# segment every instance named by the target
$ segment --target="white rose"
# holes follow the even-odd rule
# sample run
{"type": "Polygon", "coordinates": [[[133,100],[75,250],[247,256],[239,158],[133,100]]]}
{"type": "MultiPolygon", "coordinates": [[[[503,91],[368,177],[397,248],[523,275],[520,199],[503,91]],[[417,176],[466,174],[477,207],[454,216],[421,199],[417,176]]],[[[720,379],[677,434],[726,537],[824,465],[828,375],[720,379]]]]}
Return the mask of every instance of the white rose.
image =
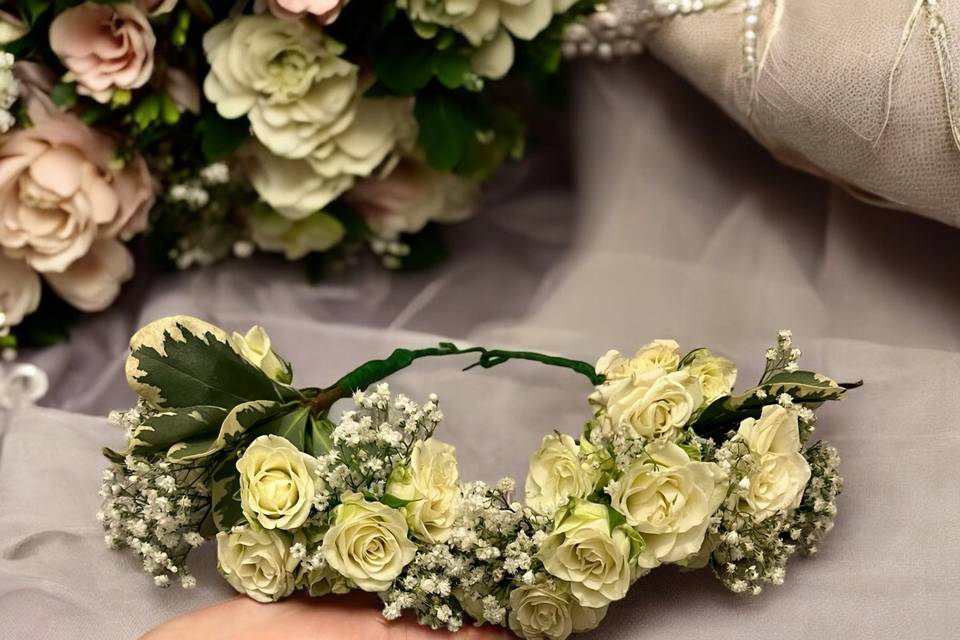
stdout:
{"type": "Polygon", "coordinates": [[[347,493],[342,496],[342,503],[333,511],[333,523],[323,538],[322,553],[330,566],[365,591],[377,592],[386,590],[416,554],[416,546],[407,538],[408,526],[401,512],[378,502],[367,502],[361,494],[347,493]]]}
{"type": "Polygon", "coordinates": [[[590,397],[590,402],[605,413],[604,427],[619,430],[625,430],[635,436],[650,439],[673,439],[678,436],[702,403],[701,391],[697,379],[684,370],[667,373],[664,369],[654,368],[640,373],[634,373],[620,377],[616,376],[600,385],[590,397]]]}
{"type": "Polygon", "coordinates": [[[266,529],[295,529],[303,525],[309,515],[315,493],[314,471],[316,467],[316,460],[298,449],[285,438],[274,435],[263,435],[254,440],[237,462],[236,467],[240,474],[240,496],[243,513],[251,524],[257,524],[266,529]]]}
{"type": "Polygon", "coordinates": [[[39,277],[25,262],[7,257],[0,251],[0,317],[0,328],[16,326],[28,315],[36,310],[39,304],[41,296],[41,285],[39,277]]]}
{"type": "Polygon", "coordinates": [[[461,498],[457,461],[454,447],[432,438],[414,444],[409,467],[397,467],[391,475],[386,490],[387,494],[409,502],[403,508],[408,524],[417,537],[430,544],[445,542],[450,536],[454,522],[457,516],[461,498]]]}
{"type": "Polygon", "coordinates": [[[553,531],[544,541],[539,552],[539,557],[550,574],[570,583],[572,594],[583,607],[598,608],[625,597],[631,581],[631,565],[632,541],[621,526],[611,532],[607,506],[578,501],[559,517],[553,531]]]}
{"type": "Polygon", "coordinates": [[[218,567],[222,575],[233,588],[259,602],[272,602],[288,596],[294,590],[297,559],[291,555],[289,538],[286,534],[264,530],[254,527],[243,526],[234,528],[229,532],[217,533],[218,553],[218,567]]]}
{"type": "Polygon", "coordinates": [[[17,17],[5,11],[0,11],[0,45],[6,45],[19,39],[29,33],[29,28],[17,17]]]}
{"type": "Polygon", "coordinates": [[[266,15],[246,15],[221,22],[205,34],[203,45],[211,70],[204,83],[204,92],[224,118],[248,117],[255,136],[275,154],[290,158],[304,158],[349,126],[354,116],[354,104],[358,94],[358,67],[338,56],[344,51],[344,46],[325,36],[320,29],[303,20],[289,21],[266,15]]]}
{"type": "Polygon", "coordinates": [[[739,510],[752,514],[759,521],[779,512],[795,509],[799,506],[812,473],[809,464],[800,451],[801,446],[797,413],[777,405],[769,405],[764,407],[759,420],[749,418],[742,421],[737,436],[747,445],[751,453],[749,462],[752,466],[747,488],[740,490],[739,510]]]}
{"type": "Polygon", "coordinates": [[[769,453],[785,454],[798,452],[801,448],[798,415],[796,411],[785,408],[779,405],[768,405],[763,407],[760,419],[749,418],[742,420],[738,430],[738,435],[747,445],[751,452],[762,455],[769,453]]]}
{"type": "Polygon", "coordinates": [[[570,592],[570,587],[565,583],[547,578],[542,578],[535,583],[518,587],[512,590],[509,597],[510,609],[508,621],[511,630],[520,637],[529,640],[563,640],[573,633],[579,633],[596,628],[607,612],[607,606],[596,608],[587,608],[580,605],[570,592]]]}
{"type": "Polygon", "coordinates": [[[607,380],[620,379],[644,373],[652,369],[661,369],[667,372],[676,370],[680,361],[680,352],[678,343],[672,340],[656,340],[641,347],[633,357],[627,357],[614,350],[609,351],[599,359],[596,365],[597,373],[603,374],[607,380]]]}
{"type": "Polygon", "coordinates": [[[327,251],[341,242],[345,234],[344,226],[334,217],[323,212],[317,212],[303,219],[293,220],[280,214],[265,206],[257,206],[251,213],[248,220],[253,241],[259,249],[271,252],[282,252],[288,260],[299,260],[310,253],[327,251]]]}
{"type": "Polygon", "coordinates": [[[399,0],[398,5],[406,11],[421,33],[428,35],[435,31],[434,25],[450,27],[460,32],[476,47],[492,39],[503,27],[518,39],[531,40],[548,26],[554,14],[553,0],[399,0]]]}
{"type": "Polygon", "coordinates": [[[586,498],[592,493],[600,476],[600,471],[596,460],[591,459],[581,452],[581,448],[571,436],[563,434],[551,434],[544,438],[539,449],[530,458],[525,487],[526,504],[536,512],[552,517],[557,510],[565,505],[571,497],[586,498]]]}
{"type": "Polygon", "coordinates": [[[281,157],[262,145],[255,145],[252,150],[251,182],[260,197],[280,214],[292,220],[300,220],[314,214],[352,187],[357,179],[369,176],[380,167],[388,171],[394,157],[394,152],[409,147],[415,138],[416,126],[412,113],[412,104],[409,100],[396,98],[364,98],[357,101],[348,123],[342,130],[332,133],[303,159],[290,159],[281,157]]]}
{"type": "Polygon", "coordinates": [[[708,405],[719,398],[730,394],[736,382],[737,370],[733,362],[725,358],[714,355],[709,349],[702,348],[695,351],[690,361],[684,368],[697,378],[701,387],[704,405],[708,405]]]}
{"type": "Polygon", "coordinates": [[[289,365],[279,358],[272,349],[272,342],[267,332],[260,325],[254,325],[244,336],[235,331],[230,339],[230,345],[251,364],[260,369],[271,379],[289,384],[291,376],[289,365]]]}
{"type": "Polygon", "coordinates": [[[716,463],[692,461],[684,449],[671,442],[659,441],[646,445],[644,457],[633,462],[616,484],[616,489],[611,496],[613,508],[625,516],[627,523],[642,534],[646,546],[639,560],[641,568],[652,568],[662,563],[682,561],[696,553],[701,547],[712,516],[722,503],[726,492],[726,477],[716,463]]]}

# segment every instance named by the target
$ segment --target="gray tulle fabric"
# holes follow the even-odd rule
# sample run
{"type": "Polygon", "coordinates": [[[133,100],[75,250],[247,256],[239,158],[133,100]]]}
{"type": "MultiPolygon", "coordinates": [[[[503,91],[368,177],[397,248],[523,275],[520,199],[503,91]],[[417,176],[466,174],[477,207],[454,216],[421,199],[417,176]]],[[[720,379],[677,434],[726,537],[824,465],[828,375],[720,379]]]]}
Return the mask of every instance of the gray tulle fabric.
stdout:
{"type": "Polygon", "coordinates": [[[960,2],[939,0],[611,0],[603,16],[588,22],[595,35],[581,53],[604,56],[632,51],[625,43],[642,40],[650,53],[665,62],[721,106],[781,161],[832,180],[858,197],[878,205],[908,210],[960,227],[960,33],[960,2]],[[745,11],[750,4],[757,5],[757,24],[751,28],[756,37],[752,62],[744,52],[745,11]]]}
{"type": "MultiPolygon", "coordinates": [[[[812,177],[783,168],[688,85],[651,60],[580,68],[575,84],[575,183],[537,160],[499,186],[478,219],[453,230],[453,259],[437,272],[392,277],[371,268],[310,288],[296,268],[277,263],[233,263],[176,277],[142,275],[115,310],[82,323],[70,344],[30,356],[52,374],[46,406],[0,417],[0,638],[131,639],[175,614],[233,596],[216,574],[213,549],[205,547],[196,559],[197,591],[157,590],[129,555],[107,551],[94,516],[103,461],[98,450],[121,439],[100,415],[133,402],[121,375],[126,342],[134,328],[161,315],[189,312],[237,330],[258,322],[266,326],[304,384],[324,384],[358,362],[401,345],[424,345],[441,339],[545,349],[591,360],[610,347],[627,351],[652,338],[673,336],[689,347],[709,345],[740,363],[742,385],[758,378],[764,350],[779,328],[792,327],[808,366],[848,381],[863,377],[866,385],[843,403],[822,409],[819,435],[840,447],[847,484],[836,528],[816,557],[791,563],[785,585],[752,600],[727,593],[709,574],[660,569],[637,585],[590,638],[633,639],[843,638],[853,640],[954,638],[960,619],[960,502],[957,498],[960,400],[960,296],[954,275],[960,271],[960,231],[901,212],[873,208],[812,177]]],[[[588,414],[586,382],[569,373],[513,363],[493,372],[459,373],[459,362],[440,360],[403,373],[392,384],[415,397],[438,392],[447,417],[441,436],[457,444],[464,478],[521,475],[540,437],[553,429],[576,432],[588,414]]]]}

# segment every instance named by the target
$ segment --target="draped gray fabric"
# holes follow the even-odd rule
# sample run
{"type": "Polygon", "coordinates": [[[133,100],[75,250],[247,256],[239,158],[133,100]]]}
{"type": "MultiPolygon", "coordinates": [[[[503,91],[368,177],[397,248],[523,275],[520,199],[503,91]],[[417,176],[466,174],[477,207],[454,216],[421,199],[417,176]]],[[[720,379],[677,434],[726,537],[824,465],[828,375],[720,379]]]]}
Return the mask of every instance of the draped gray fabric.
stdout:
{"type": "MultiPolygon", "coordinates": [[[[442,339],[546,349],[591,360],[610,347],[627,351],[652,338],[674,336],[686,347],[709,345],[740,363],[742,385],[759,376],[764,350],[779,328],[792,327],[807,365],[844,381],[863,377],[867,385],[843,403],[822,409],[819,434],[840,448],[847,485],[836,528],[817,557],[791,563],[785,585],[750,599],[727,593],[709,574],[660,569],[637,585],[628,599],[615,605],[595,638],[864,638],[953,638],[960,619],[954,603],[960,594],[960,517],[957,416],[960,412],[960,307],[958,230],[900,212],[870,208],[821,181],[783,168],[693,90],[650,60],[630,64],[581,68],[577,76],[574,130],[575,185],[536,161],[492,194],[480,218],[452,231],[454,258],[437,272],[395,277],[368,268],[314,288],[303,283],[299,269],[276,263],[236,263],[176,276],[144,276],[126,294],[120,306],[79,326],[71,343],[34,356],[51,374],[52,390],[42,407],[0,417],[0,636],[14,638],[131,638],[179,612],[230,597],[230,589],[217,578],[210,546],[195,558],[200,585],[194,592],[155,589],[130,555],[107,551],[94,518],[102,461],[98,449],[121,438],[100,415],[133,402],[121,375],[126,340],[136,327],[163,314],[193,313],[232,329],[264,324],[303,384],[324,384],[355,364],[399,345],[425,345],[442,339]]],[[[459,360],[427,362],[397,377],[392,384],[415,398],[438,392],[447,417],[440,436],[458,445],[463,477],[523,476],[527,457],[552,428],[575,433],[588,415],[586,382],[570,373],[514,363],[492,372],[459,373],[459,360]]]]}

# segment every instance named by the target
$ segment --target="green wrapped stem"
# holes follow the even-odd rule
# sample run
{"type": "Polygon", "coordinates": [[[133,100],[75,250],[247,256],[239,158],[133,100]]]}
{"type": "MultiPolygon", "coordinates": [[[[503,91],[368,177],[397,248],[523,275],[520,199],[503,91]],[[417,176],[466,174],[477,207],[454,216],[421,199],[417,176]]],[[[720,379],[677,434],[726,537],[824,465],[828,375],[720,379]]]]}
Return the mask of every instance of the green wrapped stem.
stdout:
{"type": "Polygon", "coordinates": [[[451,343],[442,343],[437,347],[418,349],[397,349],[388,358],[368,361],[344,376],[332,386],[319,392],[308,402],[315,413],[326,411],[337,400],[348,396],[357,391],[362,391],[411,365],[415,361],[422,358],[474,354],[479,354],[479,359],[464,371],[477,367],[489,369],[512,360],[526,360],[569,369],[587,377],[594,386],[604,382],[604,376],[595,372],[594,366],[587,362],[526,351],[515,351],[477,347],[462,349],[451,343]]]}

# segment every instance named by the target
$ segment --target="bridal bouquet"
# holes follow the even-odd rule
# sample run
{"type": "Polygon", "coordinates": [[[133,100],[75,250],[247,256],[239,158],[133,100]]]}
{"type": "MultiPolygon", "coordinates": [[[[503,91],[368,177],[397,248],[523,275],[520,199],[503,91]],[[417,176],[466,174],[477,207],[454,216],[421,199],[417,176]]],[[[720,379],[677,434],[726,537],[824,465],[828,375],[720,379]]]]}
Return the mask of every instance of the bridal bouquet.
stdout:
{"type": "Polygon", "coordinates": [[[107,308],[135,268],[127,244],[141,233],[160,260],[180,268],[207,264],[232,254],[244,257],[258,249],[305,261],[312,276],[347,265],[358,249],[368,245],[390,268],[419,268],[443,255],[433,223],[458,221],[469,215],[478,185],[508,159],[524,152],[524,128],[516,107],[515,87],[524,80],[545,90],[560,66],[563,28],[591,3],[567,0],[0,0],[0,309],[9,328],[40,309],[44,329],[21,328],[29,341],[41,340],[70,308],[88,312],[107,308]]]}
{"type": "Polygon", "coordinates": [[[125,372],[140,401],[135,409],[112,416],[129,434],[126,449],[104,451],[112,464],[104,474],[102,520],[108,545],[133,549],[157,585],[196,586],[187,564],[190,551],[215,537],[220,574],[237,590],[261,602],[277,601],[300,589],[318,597],[358,589],[379,594],[388,620],[410,611],[425,625],[453,630],[468,622],[506,626],[522,638],[555,640],[598,626],[611,602],[624,598],[635,581],[662,564],[709,569],[734,592],[759,593],[765,585],[782,583],[790,556],[813,553],[833,524],[841,482],[837,450],[823,442],[811,442],[817,405],[842,398],[852,387],[797,367],[799,353],[787,331],[768,352],[762,380],[744,393],[734,394],[735,364],[703,347],[683,354],[674,340],[657,340],[630,357],[611,350],[596,365],[532,352],[461,348],[447,342],[427,349],[399,349],[386,359],[366,362],[326,388],[295,388],[290,364],[275,353],[263,328],[233,334],[191,317],[173,317],[154,322],[134,335],[125,372]],[[551,432],[532,456],[521,503],[513,497],[514,481],[506,478],[493,485],[460,481],[454,448],[436,437],[443,415],[436,395],[421,404],[391,390],[383,380],[422,357],[475,355],[475,366],[491,368],[517,358],[567,368],[588,378],[595,388],[588,398],[591,410],[580,438],[551,432]],[[335,418],[330,409],[339,399],[353,403],[335,418]]]}

